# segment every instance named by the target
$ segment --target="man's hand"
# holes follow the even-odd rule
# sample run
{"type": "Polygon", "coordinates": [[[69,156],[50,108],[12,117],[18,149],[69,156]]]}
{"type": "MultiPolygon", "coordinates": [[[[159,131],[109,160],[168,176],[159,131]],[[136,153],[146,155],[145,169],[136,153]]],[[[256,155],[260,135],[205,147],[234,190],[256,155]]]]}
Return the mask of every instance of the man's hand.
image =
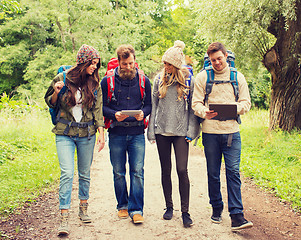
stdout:
{"type": "Polygon", "coordinates": [[[125,119],[129,117],[130,116],[121,113],[121,111],[119,111],[115,113],[115,117],[118,122],[124,121],[125,119]]]}
{"type": "Polygon", "coordinates": [[[207,119],[211,119],[218,115],[218,113],[216,112],[213,111],[215,110],[210,110],[205,112],[206,114],[205,118],[207,119]]]}
{"type": "Polygon", "coordinates": [[[135,115],[134,117],[135,117],[137,121],[142,121],[144,117],[144,112],[141,110],[140,114],[135,115]]]}

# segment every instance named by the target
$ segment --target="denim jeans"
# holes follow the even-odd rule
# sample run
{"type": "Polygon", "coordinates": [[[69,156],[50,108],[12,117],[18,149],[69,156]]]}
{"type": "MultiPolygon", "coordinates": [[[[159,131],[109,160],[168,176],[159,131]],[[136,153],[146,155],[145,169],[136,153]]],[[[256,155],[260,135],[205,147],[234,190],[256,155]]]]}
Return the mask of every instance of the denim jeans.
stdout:
{"type": "Polygon", "coordinates": [[[90,168],[92,163],[93,157],[93,153],[96,139],[95,135],[91,136],[91,140],[88,140],[88,137],[73,137],[60,135],[56,135],[56,143],[57,151],[61,172],[59,191],[59,197],[60,209],[69,209],[71,202],[71,196],[74,173],[74,159],[75,149],[77,149],[77,157],[78,173],[79,189],[78,196],[80,200],[85,200],[89,199],[90,177],[90,168]]]}
{"type": "Polygon", "coordinates": [[[117,202],[117,209],[128,209],[129,214],[131,218],[136,214],[140,214],[143,215],[144,195],[144,168],[145,146],[145,139],[144,134],[136,135],[121,135],[109,133],[109,138],[110,158],[113,169],[114,181],[115,194],[117,202]],[[129,165],[130,185],[129,194],[128,194],[126,178],[125,179],[126,171],[126,166],[127,158],[129,165]]]}
{"type": "Polygon", "coordinates": [[[231,139],[231,134],[211,134],[203,133],[202,138],[207,164],[208,186],[209,193],[210,203],[214,207],[221,207],[223,204],[222,197],[220,189],[220,172],[221,166],[222,156],[224,157],[226,172],[227,189],[228,197],[228,211],[232,214],[243,213],[243,207],[241,193],[241,183],[239,170],[241,150],[241,143],[240,132],[232,133],[232,141],[228,141],[231,139]]]}

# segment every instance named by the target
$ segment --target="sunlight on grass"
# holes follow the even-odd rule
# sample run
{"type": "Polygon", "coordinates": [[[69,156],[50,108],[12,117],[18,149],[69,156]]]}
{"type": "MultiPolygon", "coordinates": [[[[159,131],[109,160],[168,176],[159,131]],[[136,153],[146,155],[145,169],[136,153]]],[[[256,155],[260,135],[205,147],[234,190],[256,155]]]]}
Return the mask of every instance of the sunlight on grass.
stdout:
{"type": "Polygon", "coordinates": [[[241,132],[242,142],[242,156],[241,169],[245,176],[252,178],[258,184],[272,189],[275,194],[284,200],[292,203],[292,206],[297,210],[301,211],[301,138],[300,131],[284,132],[280,130],[268,132],[268,111],[260,110],[253,110],[242,118],[241,132]]]}
{"type": "Polygon", "coordinates": [[[54,135],[51,131],[52,125],[46,112],[36,109],[23,113],[21,117],[9,112],[1,111],[0,124],[1,124],[0,135],[0,144],[1,148],[0,155],[0,187],[1,191],[0,198],[0,213],[9,213],[27,201],[30,201],[39,195],[40,191],[44,189],[58,180],[60,171],[56,155],[56,150],[55,146],[54,135]]]}

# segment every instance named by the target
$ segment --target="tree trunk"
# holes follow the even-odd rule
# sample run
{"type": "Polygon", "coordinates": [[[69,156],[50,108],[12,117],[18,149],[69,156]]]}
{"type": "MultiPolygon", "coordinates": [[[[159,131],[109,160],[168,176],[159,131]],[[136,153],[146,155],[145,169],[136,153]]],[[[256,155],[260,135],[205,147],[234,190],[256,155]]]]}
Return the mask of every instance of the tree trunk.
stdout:
{"type": "Polygon", "coordinates": [[[301,130],[301,50],[301,0],[296,0],[296,20],[291,20],[287,22],[288,28],[285,28],[285,21],[284,17],[280,16],[272,22],[268,30],[271,33],[277,38],[275,45],[265,54],[263,62],[265,66],[271,74],[272,78],[272,86],[270,110],[270,129],[274,129],[279,128],[286,131],[289,131],[295,128],[301,130]]]}
{"type": "Polygon", "coordinates": [[[62,43],[64,50],[65,51],[67,51],[66,44],[66,42],[64,33],[61,23],[60,25],[60,21],[59,21],[57,16],[54,18],[56,19],[56,23],[59,29],[61,37],[62,43]]]}

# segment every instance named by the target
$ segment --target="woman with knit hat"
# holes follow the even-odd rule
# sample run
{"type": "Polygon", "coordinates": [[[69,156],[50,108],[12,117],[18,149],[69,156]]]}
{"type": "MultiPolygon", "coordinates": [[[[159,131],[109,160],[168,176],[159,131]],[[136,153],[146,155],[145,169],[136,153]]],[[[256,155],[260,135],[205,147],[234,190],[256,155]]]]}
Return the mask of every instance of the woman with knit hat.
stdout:
{"type": "Polygon", "coordinates": [[[190,87],[185,85],[185,81],[189,76],[189,72],[186,68],[181,66],[184,64],[184,57],[183,50],[185,46],[184,42],[177,40],[172,47],[167,50],[163,56],[162,60],[164,64],[162,72],[157,75],[154,81],[152,100],[152,110],[148,130],[148,140],[152,142],[156,142],[161,165],[161,179],[166,206],[165,212],[163,218],[169,221],[173,216],[173,211],[174,207],[172,199],[171,166],[171,150],[172,144],[174,149],[176,162],[176,167],[179,180],[179,188],[181,203],[182,220],[185,227],[190,227],[193,223],[188,212],[189,208],[189,192],[190,186],[187,168],[188,160],[189,142],[197,137],[199,129],[198,121],[191,108],[191,98],[193,90],[193,78],[190,87]]]}
{"type": "Polygon", "coordinates": [[[78,196],[80,200],[79,207],[79,216],[82,222],[90,224],[91,220],[87,213],[90,183],[90,168],[93,158],[93,154],[96,138],[95,134],[98,130],[99,134],[97,142],[99,152],[104,148],[105,141],[103,128],[104,126],[102,110],[102,93],[99,81],[100,55],[93,47],[86,45],[82,45],[77,54],[76,60],[77,64],[69,70],[64,77],[63,73],[58,74],[53,80],[45,95],[45,100],[50,108],[54,108],[58,103],[59,111],[56,124],[52,131],[56,136],[56,141],[57,153],[61,170],[59,193],[59,199],[61,215],[60,220],[60,225],[58,231],[58,235],[69,234],[68,221],[68,213],[70,208],[72,187],[74,172],[74,154],[76,149],[77,155],[79,190],[78,196]],[[67,89],[62,95],[58,94],[65,85],[67,89]]]}

